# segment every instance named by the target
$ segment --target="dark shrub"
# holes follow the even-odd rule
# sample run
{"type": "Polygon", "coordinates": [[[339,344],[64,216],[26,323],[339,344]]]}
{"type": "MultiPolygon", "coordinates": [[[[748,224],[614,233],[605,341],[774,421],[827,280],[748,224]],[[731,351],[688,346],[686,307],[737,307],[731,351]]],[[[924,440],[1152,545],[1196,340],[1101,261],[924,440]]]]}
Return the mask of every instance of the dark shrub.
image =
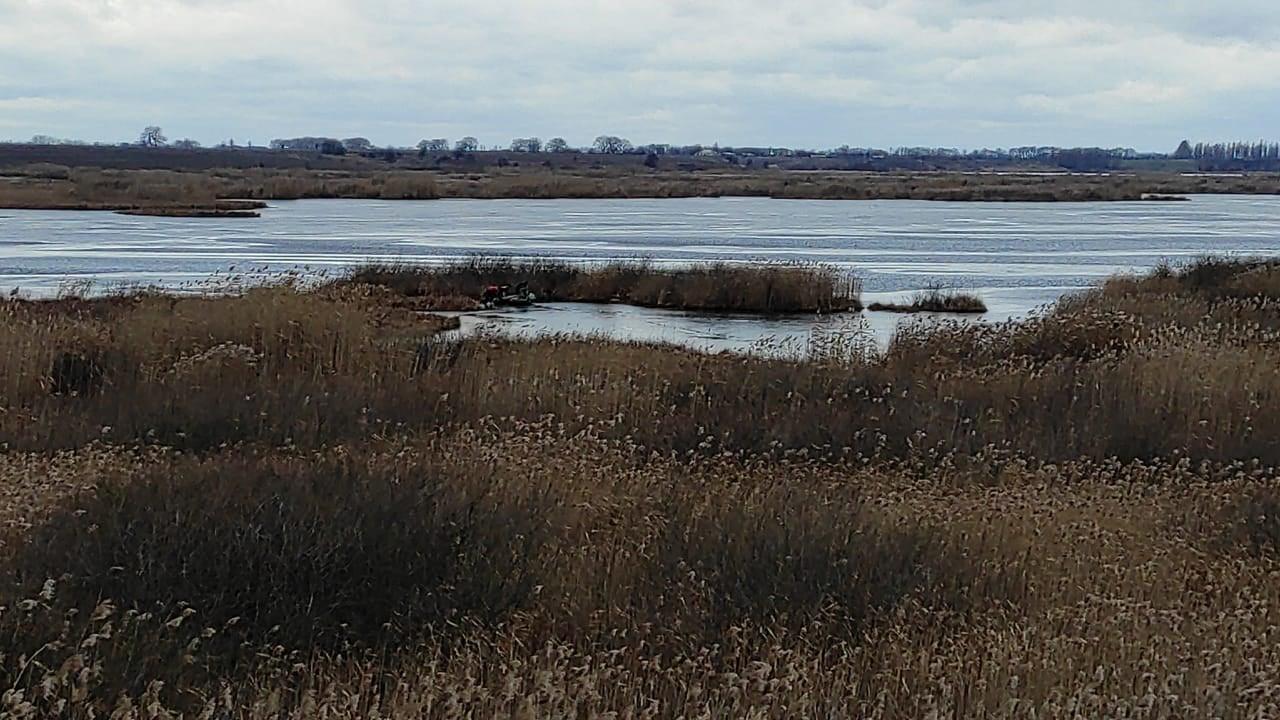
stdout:
{"type": "Polygon", "coordinates": [[[282,643],[291,646],[398,643],[430,629],[443,630],[446,622],[495,620],[522,603],[532,584],[526,563],[536,537],[536,518],[521,514],[482,472],[445,478],[439,469],[382,458],[357,458],[336,454],[298,459],[175,460],[130,481],[107,478],[95,492],[70,501],[43,526],[16,540],[9,569],[23,597],[31,596],[48,578],[59,578],[59,600],[86,613],[107,597],[125,609],[177,611],[185,602],[202,614],[200,622],[220,626],[236,617],[241,641],[282,643]]]}
{"type": "Polygon", "coordinates": [[[1272,487],[1260,487],[1241,498],[1228,510],[1236,538],[1255,553],[1280,552],[1280,489],[1272,487]]]}
{"type": "Polygon", "coordinates": [[[49,386],[51,394],[60,395],[87,397],[101,390],[104,378],[104,368],[100,357],[92,353],[63,352],[56,356],[49,373],[49,386]]]}

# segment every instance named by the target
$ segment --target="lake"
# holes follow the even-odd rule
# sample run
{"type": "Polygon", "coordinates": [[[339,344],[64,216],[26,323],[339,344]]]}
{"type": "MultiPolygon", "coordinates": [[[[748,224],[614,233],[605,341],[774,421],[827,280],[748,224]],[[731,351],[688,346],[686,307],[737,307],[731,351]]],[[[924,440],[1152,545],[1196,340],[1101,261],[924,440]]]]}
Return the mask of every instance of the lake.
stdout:
{"type": "MultiPolygon", "coordinates": [[[[991,308],[987,322],[1021,317],[1071,291],[1088,287],[1111,274],[1149,269],[1163,260],[1178,261],[1205,254],[1280,255],[1280,196],[1196,196],[1189,202],[1077,203],[956,203],[913,201],[807,201],[752,198],[613,200],[474,200],[407,202],[336,200],[273,202],[260,219],[196,219],[133,217],[106,213],[0,210],[0,289],[34,295],[53,295],[68,283],[92,283],[99,288],[137,284],[194,289],[225,282],[230,275],[286,272],[335,273],[357,263],[376,260],[431,262],[481,253],[547,257],[578,261],[647,258],[656,262],[741,261],[814,261],[855,268],[864,281],[864,299],[895,298],[934,284],[978,292],[991,308]]],[[[548,306],[527,310],[471,314],[463,320],[467,328],[491,327],[513,332],[596,332],[619,336],[673,341],[711,349],[736,349],[773,337],[802,344],[811,333],[863,330],[882,341],[901,318],[876,312],[853,317],[754,318],[681,313],[614,306],[548,306]]]]}

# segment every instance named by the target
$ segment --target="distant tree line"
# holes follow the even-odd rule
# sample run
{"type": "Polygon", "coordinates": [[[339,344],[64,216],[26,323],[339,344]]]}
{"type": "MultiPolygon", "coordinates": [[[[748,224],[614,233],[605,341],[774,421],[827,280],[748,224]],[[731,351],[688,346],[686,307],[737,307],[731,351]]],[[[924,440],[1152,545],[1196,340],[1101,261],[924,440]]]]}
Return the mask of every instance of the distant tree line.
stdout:
{"type": "MultiPolygon", "coordinates": [[[[825,163],[839,162],[835,167],[866,168],[919,167],[969,167],[986,163],[1031,164],[1077,171],[1101,171],[1133,166],[1130,161],[1168,169],[1191,166],[1202,171],[1280,171],[1280,142],[1193,143],[1184,140],[1173,153],[1142,153],[1130,148],[1064,148],[1053,146],[1031,146],[968,150],[947,147],[905,146],[885,149],[844,145],[825,150],[745,146],[648,144],[638,146],[622,136],[600,134],[588,148],[574,148],[561,136],[544,141],[538,136],[514,138],[507,147],[483,146],[475,136],[466,136],[452,143],[446,138],[423,139],[415,148],[379,147],[365,137],[338,138],[309,136],[271,140],[269,147],[274,150],[315,152],[338,155],[353,153],[392,161],[415,150],[419,158],[451,154],[458,159],[483,150],[527,154],[576,152],[605,155],[643,155],[647,166],[656,167],[661,156],[702,157],[749,165],[762,158],[766,167],[774,158],[826,159],[825,163]]],[[[201,149],[201,143],[188,138],[170,142],[161,127],[152,124],[144,128],[133,145],[150,148],[201,149]]],[[[35,134],[28,143],[40,145],[64,144],[88,145],[82,141],[35,134]]],[[[215,145],[218,149],[238,147],[233,139],[215,145]]]]}
{"type": "Polygon", "coordinates": [[[30,139],[29,144],[36,145],[74,145],[79,146],[88,145],[89,143],[83,141],[72,139],[65,139],[43,134],[36,134],[30,139]]]}
{"type": "MultiPolygon", "coordinates": [[[[728,161],[749,163],[754,158],[827,158],[866,163],[870,166],[904,166],[911,161],[943,163],[964,163],[1003,162],[1017,165],[1029,163],[1075,171],[1102,171],[1121,168],[1129,161],[1194,161],[1200,170],[1280,170],[1280,143],[1250,142],[1181,144],[1173,153],[1144,153],[1131,148],[1032,146],[963,150],[949,147],[905,146],[885,149],[844,145],[824,150],[797,149],[782,147],[741,147],[710,145],[634,144],[623,136],[599,135],[589,147],[573,148],[561,136],[545,141],[536,136],[515,138],[504,148],[483,146],[475,137],[467,136],[451,144],[445,138],[423,139],[416,147],[419,157],[450,153],[460,156],[487,149],[491,151],[502,149],[525,154],[577,152],[605,155],[645,155],[647,165],[656,166],[660,156],[713,157],[728,161]]],[[[274,149],[370,153],[378,150],[365,138],[342,140],[306,137],[271,142],[274,149]]]]}
{"type": "Polygon", "coordinates": [[[318,152],[325,154],[341,155],[350,152],[361,153],[376,150],[374,144],[366,138],[358,137],[341,140],[335,138],[304,136],[305,137],[274,139],[269,142],[270,149],[275,150],[305,151],[318,152]]]}
{"type": "Polygon", "coordinates": [[[1174,154],[1174,158],[1195,160],[1199,169],[1207,171],[1230,170],[1262,170],[1271,171],[1280,170],[1280,143],[1263,141],[1253,142],[1209,143],[1200,142],[1192,146],[1189,141],[1183,141],[1174,154]]]}

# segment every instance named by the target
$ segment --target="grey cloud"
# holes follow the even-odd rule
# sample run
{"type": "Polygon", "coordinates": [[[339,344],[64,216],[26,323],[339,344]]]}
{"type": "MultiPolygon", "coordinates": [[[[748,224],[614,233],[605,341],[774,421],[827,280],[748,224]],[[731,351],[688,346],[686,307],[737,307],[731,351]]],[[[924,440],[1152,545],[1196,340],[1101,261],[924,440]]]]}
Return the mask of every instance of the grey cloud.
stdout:
{"type": "Polygon", "coordinates": [[[1180,139],[1267,136],[1280,108],[1280,3],[1239,0],[1229,9],[1183,0],[979,0],[699,0],[545,0],[537,4],[459,0],[43,0],[39,3],[0,0],[0,134],[18,138],[38,133],[108,140],[130,138],[143,124],[160,123],[173,135],[206,140],[300,134],[367,135],[382,143],[411,144],[423,136],[475,134],[487,143],[504,143],[518,134],[563,135],[580,144],[603,132],[627,134],[634,140],[784,144],[808,146],[930,144],[973,146],[1033,143],[1130,145],[1163,150],[1180,139]]]}

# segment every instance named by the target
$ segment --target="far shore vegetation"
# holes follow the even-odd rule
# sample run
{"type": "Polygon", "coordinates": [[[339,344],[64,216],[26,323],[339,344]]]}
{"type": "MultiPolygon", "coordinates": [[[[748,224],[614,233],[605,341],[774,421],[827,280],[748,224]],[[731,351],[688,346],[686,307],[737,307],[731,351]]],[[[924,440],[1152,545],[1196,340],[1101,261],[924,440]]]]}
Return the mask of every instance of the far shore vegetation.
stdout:
{"type": "Polygon", "coordinates": [[[450,321],[391,303],[390,280],[318,284],[285,281],[219,297],[139,292],[0,302],[0,716],[266,719],[516,717],[720,718],[1269,717],[1280,704],[1276,621],[1280,611],[1280,266],[1274,260],[1209,260],[1113,279],[1021,323],[908,323],[883,350],[831,338],[800,358],[701,353],[679,347],[566,336],[528,339],[443,334],[450,321]]]}
{"type": "Polygon", "coordinates": [[[0,144],[0,207],[12,209],[108,210],[161,215],[235,215],[217,206],[227,200],[285,200],[315,198],[410,200],[450,199],[582,199],[752,197],[787,199],[907,199],[940,201],[1015,202],[1172,200],[1191,194],[1280,194],[1280,174],[1265,172],[1218,174],[1182,173],[1159,169],[1070,174],[1060,168],[1049,173],[1032,164],[970,168],[966,166],[891,164],[884,167],[800,158],[765,159],[751,164],[701,156],[684,157],[572,152],[489,152],[469,151],[351,155],[239,149],[216,150],[0,144]]]}

